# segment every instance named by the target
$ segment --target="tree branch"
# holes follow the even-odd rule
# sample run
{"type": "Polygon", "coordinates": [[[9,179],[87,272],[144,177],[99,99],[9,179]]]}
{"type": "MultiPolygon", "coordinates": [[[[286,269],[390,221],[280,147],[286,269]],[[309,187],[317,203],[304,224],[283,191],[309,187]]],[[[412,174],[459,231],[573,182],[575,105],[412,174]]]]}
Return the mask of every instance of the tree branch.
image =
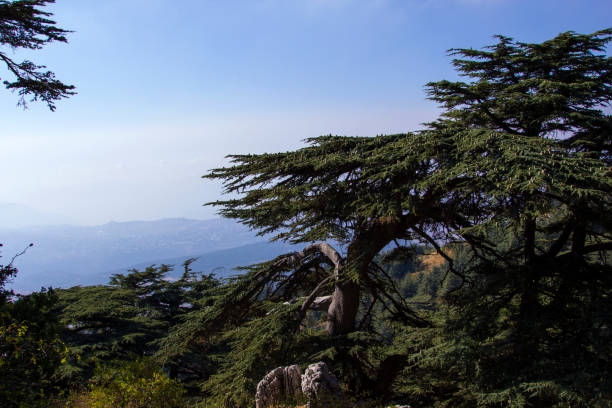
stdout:
{"type": "Polygon", "coordinates": [[[552,244],[547,253],[547,257],[553,257],[557,255],[566,243],[574,227],[574,223],[571,219],[565,226],[561,234],[557,240],[552,244]]]}
{"type": "Polygon", "coordinates": [[[368,308],[364,314],[356,330],[359,331],[361,330],[364,324],[367,320],[371,313],[375,304],[378,299],[376,292],[373,294],[373,298],[368,308]]]}
{"type": "MultiPolygon", "coordinates": [[[[305,300],[302,305],[301,308],[301,313],[304,314],[310,307],[319,291],[333,278],[333,276],[329,276],[320,282],[305,300]]],[[[330,300],[331,302],[331,298],[330,296],[330,300]]]]}
{"type": "Polygon", "coordinates": [[[341,267],[342,262],[342,258],[338,252],[330,245],[326,243],[316,243],[308,246],[299,252],[295,252],[277,261],[273,266],[278,267],[292,267],[311,254],[317,252],[322,254],[335,266],[335,275],[337,276],[339,268],[341,267]]]}
{"type": "Polygon", "coordinates": [[[604,242],[606,243],[601,243],[584,246],[582,249],[582,253],[585,254],[597,251],[608,251],[612,250],[612,242],[604,242]]]}
{"type": "Polygon", "coordinates": [[[445,253],[436,241],[424,231],[420,228],[414,225],[413,230],[415,231],[435,248],[437,253],[441,256],[448,262],[449,266],[449,271],[450,271],[458,276],[463,280],[462,284],[468,281],[467,277],[463,274],[457,271],[454,267],[454,263],[452,259],[449,255],[445,253]]]}

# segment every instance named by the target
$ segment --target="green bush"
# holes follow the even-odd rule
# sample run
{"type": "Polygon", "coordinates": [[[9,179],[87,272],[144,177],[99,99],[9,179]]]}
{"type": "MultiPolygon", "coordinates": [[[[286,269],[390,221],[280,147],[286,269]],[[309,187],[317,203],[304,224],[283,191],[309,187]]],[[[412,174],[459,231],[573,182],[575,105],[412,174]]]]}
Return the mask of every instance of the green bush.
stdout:
{"type": "Polygon", "coordinates": [[[34,407],[45,406],[46,398],[57,391],[55,385],[55,372],[58,366],[65,362],[68,353],[66,347],[59,339],[40,337],[36,331],[25,322],[0,320],[0,406],[7,408],[16,407],[34,407]]]}
{"type": "Polygon", "coordinates": [[[130,362],[122,362],[116,365],[98,366],[89,388],[86,392],[73,394],[66,405],[70,407],[86,406],[90,408],[178,408],[184,406],[183,396],[185,391],[180,382],[169,378],[166,374],[149,359],[141,359],[130,362]]]}

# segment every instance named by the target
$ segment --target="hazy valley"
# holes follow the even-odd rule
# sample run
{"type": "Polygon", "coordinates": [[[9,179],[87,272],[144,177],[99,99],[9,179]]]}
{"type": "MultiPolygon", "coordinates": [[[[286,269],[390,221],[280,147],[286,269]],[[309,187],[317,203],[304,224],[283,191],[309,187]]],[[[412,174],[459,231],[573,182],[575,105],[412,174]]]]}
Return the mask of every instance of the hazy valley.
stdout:
{"type": "Polygon", "coordinates": [[[175,265],[176,274],[180,274],[182,263],[189,258],[199,258],[192,265],[192,270],[208,273],[214,271],[217,277],[226,277],[234,273],[233,268],[269,259],[291,249],[290,245],[279,243],[268,243],[265,238],[257,236],[245,226],[226,219],[199,220],[181,219],[166,219],[157,221],[113,222],[98,226],[36,226],[16,228],[0,228],[0,240],[3,244],[2,253],[2,263],[8,263],[13,256],[32,243],[34,244],[25,254],[16,258],[13,264],[20,270],[10,287],[19,292],[28,292],[38,290],[42,287],[66,287],[107,283],[109,276],[114,273],[123,273],[132,267],[143,268],[152,264],[166,264],[175,265]]]}

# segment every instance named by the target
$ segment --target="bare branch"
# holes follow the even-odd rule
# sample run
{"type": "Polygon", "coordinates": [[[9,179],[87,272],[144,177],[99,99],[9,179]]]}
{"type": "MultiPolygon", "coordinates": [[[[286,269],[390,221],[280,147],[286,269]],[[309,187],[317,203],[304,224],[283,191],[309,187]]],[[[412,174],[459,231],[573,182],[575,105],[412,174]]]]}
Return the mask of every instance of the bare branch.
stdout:
{"type": "MultiPolygon", "coordinates": [[[[321,281],[311,293],[305,300],[302,305],[301,309],[301,313],[304,314],[310,307],[313,302],[314,301],[317,294],[332,278],[332,276],[329,276],[322,281],[321,281]]],[[[331,296],[329,296],[329,300],[331,304],[331,296]]]]}
{"type": "Polygon", "coordinates": [[[312,303],[309,308],[309,310],[320,311],[324,311],[328,310],[328,309],[331,304],[333,297],[332,295],[330,295],[326,296],[316,297],[312,303]]]}
{"type": "Polygon", "coordinates": [[[34,245],[35,244],[31,243],[20,252],[14,255],[11,260],[7,266],[9,268],[11,268],[13,263],[16,258],[26,253],[28,249],[34,245]]]}
{"type": "Polygon", "coordinates": [[[296,252],[276,262],[273,266],[279,267],[286,266],[290,267],[293,266],[311,254],[317,252],[325,255],[334,266],[337,271],[340,267],[342,262],[342,258],[338,252],[330,245],[326,243],[316,243],[308,246],[299,252],[296,252]]]}

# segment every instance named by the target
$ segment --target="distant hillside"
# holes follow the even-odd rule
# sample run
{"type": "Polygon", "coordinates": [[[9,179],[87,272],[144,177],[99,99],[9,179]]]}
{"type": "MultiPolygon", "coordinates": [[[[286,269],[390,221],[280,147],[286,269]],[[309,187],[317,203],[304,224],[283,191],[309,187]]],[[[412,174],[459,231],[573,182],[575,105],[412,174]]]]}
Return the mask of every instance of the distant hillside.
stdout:
{"type": "MultiPolygon", "coordinates": [[[[257,250],[266,255],[277,246],[246,247],[244,254],[234,253],[225,257],[228,262],[218,264],[204,260],[209,258],[202,255],[227,249],[266,243],[264,238],[257,236],[245,226],[226,219],[203,220],[167,219],[158,221],[142,221],[114,223],[91,227],[60,226],[32,227],[14,229],[0,228],[0,243],[4,244],[0,263],[8,263],[10,257],[32,242],[34,246],[24,255],[14,261],[20,272],[12,285],[15,290],[22,291],[38,290],[42,286],[67,286],[105,283],[112,271],[124,271],[131,266],[163,262],[180,264],[189,257],[200,256],[200,268],[207,270],[219,266],[228,269],[253,259],[257,250]]],[[[224,255],[217,255],[210,260],[222,260],[224,255]]]]}
{"type": "MultiPolygon", "coordinates": [[[[233,268],[243,266],[247,266],[252,264],[266,261],[272,259],[281,254],[298,250],[298,248],[288,244],[276,242],[263,242],[201,254],[190,258],[198,258],[190,266],[194,272],[214,273],[217,278],[226,278],[240,272],[233,268]]],[[[109,272],[105,277],[115,273],[125,273],[129,269],[143,269],[153,264],[158,265],[165,264],[174,266],[174,271],[168,276],[177,277],[183,273],[183,264],[189,257],[182,256],[173,258],[161,259],[150,262],[145,262],[109,272]]]]}

